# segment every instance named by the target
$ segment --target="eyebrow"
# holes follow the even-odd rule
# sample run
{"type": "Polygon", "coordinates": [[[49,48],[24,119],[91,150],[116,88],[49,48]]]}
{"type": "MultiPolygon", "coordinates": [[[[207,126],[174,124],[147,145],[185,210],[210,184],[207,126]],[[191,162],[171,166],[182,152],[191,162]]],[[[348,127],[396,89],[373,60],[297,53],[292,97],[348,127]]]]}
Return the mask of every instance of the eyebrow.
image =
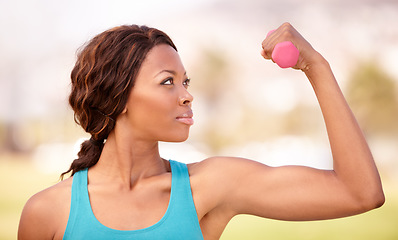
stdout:
{"type": "MultiPolygon", "coordinates": [[[[172,70],[168,70],[167,69],[163,70],[156,74],[155,77],[165,72],[175,75],[177,74],[176,71],[172,70]]],[[[184,77],[186,74],[186,72],[184,72],[184,77]]]]}

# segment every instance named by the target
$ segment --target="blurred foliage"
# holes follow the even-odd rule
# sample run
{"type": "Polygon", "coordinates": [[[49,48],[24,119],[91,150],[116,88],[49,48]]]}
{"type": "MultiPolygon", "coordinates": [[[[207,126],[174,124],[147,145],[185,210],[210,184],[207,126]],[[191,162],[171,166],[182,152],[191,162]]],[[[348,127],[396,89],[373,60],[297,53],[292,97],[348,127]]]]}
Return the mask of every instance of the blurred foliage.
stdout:
{"type": "Polygon", "coordinates": [[[289,134],[298,135],[308,135],[313,137],[319,135],[320,132],[324,132],[325,127],[320,109],[315,107],[302,104],[298,104],[295,108],[285,114],[282,118],[281,124],[283,125],[283,130],[282,134],[291,135],[289,134]]]}
{"type": "Polygon", "coordinates": [[[29,197],[41,190],[50,186],[58,181],[59,174],[48,175],[41,173],[27,154],[5,154],[0,153],[0,240],[7,240],[16,239],[19,220],[23,207],[29,197]]]}
{"type": "Polygon", "coordinates": [[[390,76],[375,62],[364,62],[359,64],[350,77],[347,87],[347,98],[360,124],[367,135],[373,135],[398,134],[398,98],[396,81],[390,76]]]}
{"type": "Polygon", "coordinates": [[[70,111],[65,112],[67,113],[56,116],[37,118],[29,118],[23,119],[17,122],[6,122],[0,123],[0,140],[1,146],[0,151],[20,153],[30,153],[42,144],[53,142],[74,142],[78,138],[84,134],[83,130],[73,121],[73,113],[70,111]]]}
{"type": "Polygon", "coordinates": [[[6,136],[6,126],[5,122],[4,122],[0,120],[0,151],[5,150],[6,136]]]}
{"type": "Polygon", "coordinates": [[[228,98],[228,94],[226,94],[225,89],[231,90],[231,88],[226,88],[226,85],[230,85],[231,83],[232,68],[231,63],[222,48],[213,47],[204,47],[195,65],[199,67],[192,70],[192,74],[197,81],[193,81],[194,87],[193,89],[202,96],[201,103],[206,111],[205,119],[209,119],[201,131],[198,137],[199,140],[206,143],[214,154],[223,147],[231,143],[231,139],[222,131],[223,125],[222,114],[225,108],[225,98],[228,98]]]}
{"type": "MultiPolygon", "coordinates": [[[[308,135],[312,137],[317,137],[320,132],[324,132],[324,126],[321,113],[319,108],[302,104],[299,104],[289,111],[276,111],[262,107],[260,104],[252,104],[251,98],[243,97],[239,88],[244,84],[251,84],[250,81],[246,82],[238,77],[242,69],[239,69],[240,64],[233,61],[234,57],[229,57],[228,52],[219,47],[212,46],[210,47],[204,47],[196,61],[195,65],[198,68],[193,68],[192,75],[194,79],[192,89],[194,96],[198,95],[201,97],[199,101],[205,110],[206,116],[201,116],[205,120],[197,137],[200,142],[204,142],[209,147],[210,155],[217,154],[226,147],[239,145],[254,141],[264,141],[276,138],[282,135],[308,135]]],[[[255,90],[257,86],[253,85],[253,94],[262,94],[255,90]]],[[[196,105],[194,101],[194,109],[196,105]]]]}
{"type": "Polygon", "coordinates": [[[195,81],[195,88],[203,94],[207,103],[209,108],[216,107],[221,93],[229,81],[231,69],[230,63],[227,58],[225,53],[219,48],[211,47],[204,47],[200,57],[196,65],[200,69],[193,69],[195,77],[201,80],[195,81]]]}
{"type": "MultiPolygon", "coordinates": [[[[192,75],[194,80],[192,89],[194,96],[200,95],[200,102],[205,110],[205,122],[196,138],[201,142],[205,142],[210,151],[208,154],[217,154],[226,147],[236,145],[243,144],[252,141],[263,141],[278,137],[282,135],[305,135],[316,136],[324,130],[324,126],[319,108],[299,104],[291,110],[287,112],[280,112],[269,109],[260,108],[258,104],[252,104],[247,98],[243,98],[240,89],[242,83],[242,79],[238,79],[239,68],[226,51],[219,47],[214,46],[208,47],[204,47],[196,61],[195,65],[198,68],[193,68],[192,75]]],[[[253,88],[253,94],[258,94],[255,90],[253,88]]]]}

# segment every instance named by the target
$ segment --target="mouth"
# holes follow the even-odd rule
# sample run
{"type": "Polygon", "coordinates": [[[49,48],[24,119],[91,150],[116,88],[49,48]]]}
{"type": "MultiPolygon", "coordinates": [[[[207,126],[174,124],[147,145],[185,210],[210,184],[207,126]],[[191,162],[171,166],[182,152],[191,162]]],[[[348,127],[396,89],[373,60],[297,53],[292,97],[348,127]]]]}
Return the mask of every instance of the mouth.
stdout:
{"type": "Polygon", "coordinates": [[[186,112],[177,117],[176,116],[176,120],[184,124],[189,125],[193,125],[194,123],[193,116],[193,112],[191,111],[187,111],[189,112],[186,112]]]}

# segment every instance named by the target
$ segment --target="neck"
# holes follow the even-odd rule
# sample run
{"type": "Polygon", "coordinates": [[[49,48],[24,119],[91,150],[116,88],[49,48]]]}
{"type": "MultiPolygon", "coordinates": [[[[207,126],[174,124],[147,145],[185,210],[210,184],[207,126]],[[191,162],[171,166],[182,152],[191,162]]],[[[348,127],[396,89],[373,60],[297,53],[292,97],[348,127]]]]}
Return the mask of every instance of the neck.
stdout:
{"type": "Polygon", "coordinates": [[[140,179],[148,178],[154,176],[159,175],[168,171],[166,161],[161,158],[159,154],[158,141],[151,141],[136,140],[116,135],[113,130],[112,132],[108,137],[103,149],[101,156],[97,164],[92,167],[92,171],[102,175],[104,181],[109,180],[118,182],[124,186],[131,189],[140,179]]]}

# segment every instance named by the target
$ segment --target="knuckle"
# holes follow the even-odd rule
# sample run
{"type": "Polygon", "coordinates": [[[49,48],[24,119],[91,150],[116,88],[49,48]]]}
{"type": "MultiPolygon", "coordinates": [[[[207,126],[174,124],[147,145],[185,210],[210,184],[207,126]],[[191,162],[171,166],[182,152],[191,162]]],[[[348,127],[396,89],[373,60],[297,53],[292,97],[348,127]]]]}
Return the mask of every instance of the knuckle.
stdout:
{"type": "Polygon", "coordinates": [[[286,30],[282,33],[282,37],[286,39],[290,39],[293,35],[291,31],[290,30],[286,30]]]}
{"type": "Polygon", "coordinates": [[[281,25],[282,33],[283,38],[291,38],[293,35],[293,26],[288,22],[286,22],[281,25]]]}
{"type": "Polygon", "coordinates": [[[293,28],[293,26],[288,22],[286,22],[282,24],[281,27],[283,30],[289,30],[293,28]]]}

